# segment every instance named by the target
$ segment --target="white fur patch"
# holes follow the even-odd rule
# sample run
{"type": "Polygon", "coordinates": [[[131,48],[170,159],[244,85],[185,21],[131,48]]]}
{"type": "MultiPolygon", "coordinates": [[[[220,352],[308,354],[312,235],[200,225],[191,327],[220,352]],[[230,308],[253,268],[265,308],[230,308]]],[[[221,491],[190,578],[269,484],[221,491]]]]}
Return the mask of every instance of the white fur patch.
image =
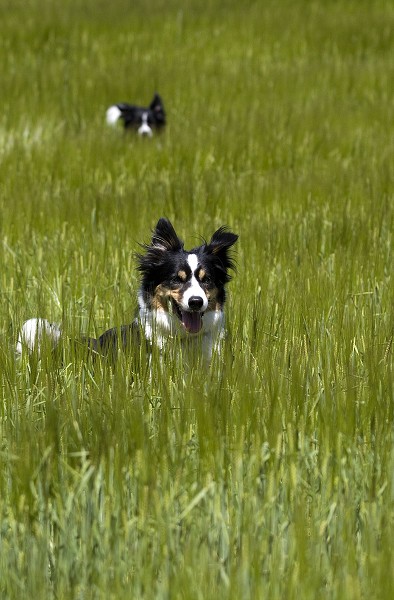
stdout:
{"type": "Polygon", "coordinates": [[[193,274],[196,270],[198,265],[198,258],[196,254],[189,254],[187,258],[187,261],[190,267],[193,274]]]}
{"type": "Polygon", "coordinates": [[[21,355],[24,348],[30,353],[36,350],[39,353],[43,346],[50,344],[54,348],[58,344],[61,334],[61,329],[59,325],[48,321],[45,319],[33,318],[26,321],[23,325],[19,334],[16,349],[17,354],[21,355]]]}
{"type": "Polygon", "coordinates": [[[109,107],[106,112],[106,120],[108,124],[113,125],[117,122],[122,113],[121,112],[119,108],[115,105],[114,105],[110,107],[109,107]]]}
{"type": "Polygon", "coordinates": [[[200,285],[195,276],[195,272],[198,266],[198,258],[196,254],[188,254],[187,260],[192,272],[191,285],[187,289],[184,294],[180,304],[183,310],[190,310],[188,302],[191,297],[198,297],[202,299],[203,303],[201,308],[201,312],[205,312],[208,306],[208,299],[203,289],[200,285]]]}
{"type": "Polygon", "coordinates": [[[148,113],[143,113],[142,118],[142,123],[138,130],[138,134],[142,136],[146,136],[151,137],[153,133],[151,128],[148,123],[148,113]]]}

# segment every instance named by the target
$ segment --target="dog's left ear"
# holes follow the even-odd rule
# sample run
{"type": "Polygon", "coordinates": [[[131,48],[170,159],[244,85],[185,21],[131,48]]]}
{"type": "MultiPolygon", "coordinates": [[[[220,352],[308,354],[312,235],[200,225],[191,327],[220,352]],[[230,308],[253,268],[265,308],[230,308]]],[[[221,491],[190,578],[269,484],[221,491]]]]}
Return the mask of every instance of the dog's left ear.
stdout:
{"type": "Polygon", "coordinates": [[[155,93],[153,98],[149,107],[151,111],[158,111],[163,110],[163,103],[161,97],[160,98],[159,94],[155,93]]]}
{"type": "Polygon", "coordinates": [[[206,246],[206,252],[216,255],[220,255],[222,253],[227,253],[227,250],[232,246],[233,246],[238,239],[238,235],[235,234],[229,231],[227,227],[223,226],[218,229],[212,236],[211,240],[206,246]]]}
{"type": "MultiPolygon", "coordinates": [[[[205,245],[204,252],[214,256],[218,261],[218,267],[227,273],[228,268],[235,270],[235,264],[228,251],[234,245],[239,236],[228,230],[228,228],[223,226],[218,229],[213,235],[209,243],[205,245]]],[[[226,281],[229,281],[230,277],[226,274],[226,281]]]]}

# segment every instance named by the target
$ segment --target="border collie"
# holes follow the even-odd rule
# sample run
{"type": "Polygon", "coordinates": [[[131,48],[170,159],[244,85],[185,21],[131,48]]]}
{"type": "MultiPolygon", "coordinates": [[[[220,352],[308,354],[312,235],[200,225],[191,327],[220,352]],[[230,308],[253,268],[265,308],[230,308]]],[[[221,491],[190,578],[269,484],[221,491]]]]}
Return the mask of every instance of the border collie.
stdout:
{"type": "MultiPolygon", "coordinates": [[[[137,255],[138,269],[141,274],[141,283],[138,295],[138,316],[131,324],[107,330],[98,338],[85,338],[81,341],[97,354],[115,358],[119,349],[123,350],[141,344],[141,334],[149,347],[156,346],[161,350],[176,337],[184,344],[188,345],[200,340],[202,355],[209,363],[214,348],[218,351],[225,331],[224,324],[225,285],[230,281],[229,269],[236,269],[229,251],[239,237],[224,227],[220,227],[212,236],[210,241],[187,251],[169,220],[161,217],[154,230],[150,244],[142,245],[144,252],[137,255]]],[[[60,326],[38,318],[26,321],[23,325],[17,341],[17,353],[21,355],[24,348],[31,352],[35,350],[39,353],[45,343],[55,348],[63,335],[60,326]]]]}
{"type": "Polygon", "coordinates": [[[142,107],[125,103],[116,104],[108,108],[106,112],[106,119],[108,124],[116,124],[119,119],[123,120],[125,129],[132,129],[142,136],[152,137],[154,129],[159,130],[164,127],[166,120],[165,111],[161,97],[156,93],[153,98],[149,107],[142,107]]]}

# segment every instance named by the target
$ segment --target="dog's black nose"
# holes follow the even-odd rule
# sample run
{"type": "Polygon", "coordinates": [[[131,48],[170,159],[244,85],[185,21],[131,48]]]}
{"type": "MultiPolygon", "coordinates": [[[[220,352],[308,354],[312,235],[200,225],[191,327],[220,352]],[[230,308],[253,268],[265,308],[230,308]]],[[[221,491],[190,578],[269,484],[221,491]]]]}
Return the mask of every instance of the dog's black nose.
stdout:
{"type": "Polygon", "coordinates": [[[196,311],[200,310],[203,305],[203,298],[202,298],[198,296],[191,296],[189,299],[188,303],[189,307],[192,311],[196,311]]]}

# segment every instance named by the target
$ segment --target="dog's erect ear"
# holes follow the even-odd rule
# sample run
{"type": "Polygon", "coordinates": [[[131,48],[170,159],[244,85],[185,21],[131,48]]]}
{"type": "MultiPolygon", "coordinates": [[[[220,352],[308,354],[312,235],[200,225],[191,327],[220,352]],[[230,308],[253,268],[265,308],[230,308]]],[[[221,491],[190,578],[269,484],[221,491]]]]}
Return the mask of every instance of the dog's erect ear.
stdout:
{"type": "Polygon", "coordinates": [[[209,243],[205,245],[204,252],[216,259],[216,266],[224,275],[224,282],[227,282],[231,279],[227,272],[228,268],[235,270],[235,264],[228,251],[234,245],[239,236],[228,230],[228,228],[223,226],[218,229],[213,235],[209,243]]]}
{"type": "Polygon", "coordinates": [[[171,223],[168,219],[164,218],[160,218],[153,233],[151,244],[151,246],[160,250],[167,251],[180,251],[183,247],[183,242],[178,237],[171,223]]]}
{"type": "Polygon", "coordinates": [[[163,103],[159,94],[155,93],[153,98],[149,107],[151,111],[159,111],[163,110],[163,103]]]}
{"type": "Polygon", "coordinates": [[[211,240],[206,246],[206,252],[211,254],[218,255],[226,253],[229,248],[234,245],[239,236],[229,231],[227,227],[223,226],[218,229],[212,236],[211,240]]]}
{"type": "Polygon", "coordinates": [[[183,250],[183,242],[178,237],[172,225],[169,220],[165,218],[160,218],[153,232],[152,239],[150,245],[142,244],[141,247],[145,250],[145,254],[136,254],[138,265],[138,270],[145,276],[151,277],[156,267],[165,264],[167,260],[167,252],[183,250]]]}

